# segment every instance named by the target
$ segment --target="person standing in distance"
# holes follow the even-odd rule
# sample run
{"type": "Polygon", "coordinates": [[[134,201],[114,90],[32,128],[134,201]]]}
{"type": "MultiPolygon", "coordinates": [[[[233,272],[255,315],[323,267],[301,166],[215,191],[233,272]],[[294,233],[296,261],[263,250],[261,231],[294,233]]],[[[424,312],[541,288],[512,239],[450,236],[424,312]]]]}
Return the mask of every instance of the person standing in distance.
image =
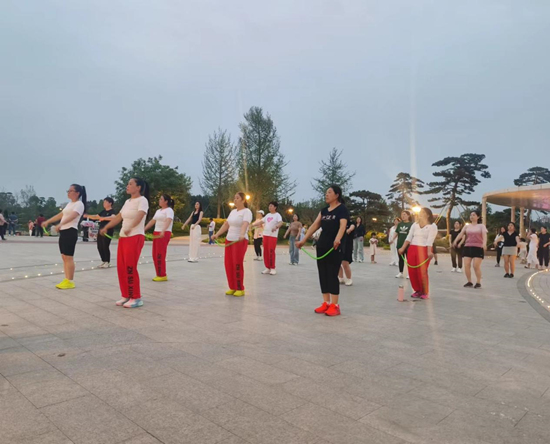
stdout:
{"type": "Polygon", "coordinates": [[[146,181],[140,178],[131,178],[128,182],[126,192],[131,198],[126,200],[120,212],[100,231],[100,235],[105,235],[109,230],[122,222],[122,226],[118,242],[117,259],[117,271],[122,298],[115,305],[127,308],[137,308],[143,305],[141,293],[139,273],[137,267],[145,239],[145,221],[149,208],[149,187],[146,181]]]}
{"type": "MultiPolygon", "coordinates": [[[[399,222],[396,229],[397,241],[396,247],[398,251],[402,248],[406,240],[411,227],[413,224],[411,220],[411,214],[408,210],[404,210],[401,214],[401,222],[399,222]]],[[[399,272],[396,276],[396,278],[403,278],[403,274],[405,262],[404,261],[403,256],[407,257],[407,249],[405,248],[402,254],[399,254],[399,272]]]]}
{"type": "Polygon", "coordinates": [[[75,288],[74,280],[75,264],[73,258],[78,237],[78,225],[80,219],[85,212],[87,195],[85,187],[77,184],[72,184],[67,192],[67,196],[71,200],[59,214],[43,222],[41,230],[46,229],[49,224],[61,221],[55,228],[59,233],[59,249],[63,260],[65,279],[55,286],[59,289],[71,289],[75,288]]]}
{"type": "Polygon", "coordinates": [[[462,233],[463,225],[461,221],[458,220],[454,222],[453,230],[451,230],[449,239],[449,243],[452,265],[451,272],[455,272],[462,273],[463,263],[463,249],[464,239],[462,239],[460,243],[457,243],[455,248],[454,243],[459,235],[462,233]]]}
{"type": "Polygon", "coordinates": [[[364,262],[364,238],[366,234],[365,226],[362,222],[362,218],[357,216],[355,226],[355,230],[353,230],[353,261],[360,263],[364,262]]]}
{"type": "Polygon", "coordinates": [[[397,251],[397,237],[396,233],[397,227],[401,220],[400,218],[396,217],[394,220],[394,225],[390,228],[388,238],[390,246],[390,257],[391,261],[389,265],[392,266],[399,266],[399,259],[397,251]]]}
{"type": "Polygon", "coordinates": [[[495,245],[503,241],[502,255],[504,259],[504,263],[505,273],[504,278],[514,278],[518,246],[520,242],[520,237],[516,230],[516,226],[514,222],[510,222],[507,227],[506,231],[495,238],[495,245]]]}
{"type": "Polygon", "coordinates": [[[253,227],[262,225],[264,229],[263,233],[264,255],[264,264],[266,268],[262,273],[263,274],[276,275],[276,251],[279,228],[284,224],[281,215],[277,212],[278,202],[273,201],[268,204],[269,212],[261,221],[257,221],[252,224],[253,227]]]}
{"type": "Polygon", "coordinates": [[[301,232],[302,224],[299,220],[299,216],[297,214],[293,214],[293,222],[291,222],[284,236],[285,240],[289,235],[289,245],[290,265],[299,265],[299,249],[296,248],[295,244],[299,238],[301,232]]]}
{"type": "Polygon", "coordinates": [[[469,287],[480,288],[482,276],[481,266],[486,249],[487,239],[487,229],[481,222],[481,213],[477,210],[470,213],[470,224],[464,227],[453,243],[453,248],[457,249],[462,242],[463,238],[466,237],[463,250],[464,268],[467,280],[467,282],[463,287],[469,287]],[[472,281],[471,270],[472,262],[476,278],[476,282],[475,287],[472,281]]]}
{"type": "Polygon", "coordinates": [[[155,282],[167,281],[166,266],[166,257],[168,244],[170,241],[173,227],[174,213],[174,200],[167,194],[162,194],[159,199],[159,203],[160,209],[157,210],[154,216],[145,227],[145,232],[149,230],[154,224],[152,256],[156,272],[156,277],[152,279],[155,282]]]}
{"type": "Polygon", "coordinates": [[[548,269],[550,254],[549,245],[550,247],[550,235],[547,231],[547,227],[541,227],[539,237],[538,249],[537,253],[539,261],[539,269],[548,269]]]}
{"type": "Polygon", "coordinates": [[[182,231],[191,221],[190,232],[189,255],[188,262],[193,263],[198,262],[199,249],[201,241],[201,228],[200,223],[203,217],[203,211],[201,202],[196,202],[195,206],[193,211],[189,217],[182,226],[182,231]]]}
{"type": "MultiPolygon", "coordinates": [[[[111,237],[103,236],[97,236],[97,247],[102,263],[102,264],[97,267],[103,269],[110,267],[110,262],[111,258],[110,247],[111,239],[114,234],[114,229],[110,229],[106,234],[111,237]]],[[[99,221],[99,230],[105,227],[115,217],[115,213],[113,209],[114,200],[110,197],[106,197],[103,201],[103,209],[98,215],[93,215],[85,214],[84,217],[93,220],[99,221]]]]}
{"type": "Polygon", "coordinates": [[[215,244],[214,243],[212,239],[212,235],[214,234],[216,224],[213,218],[210,218],[210,222],[208,227],[209,239],[209,245],[215,244]]]}
{"type": "MultiPolygon", "coordinates": [[[[254,246],[256,257],[253,259],[256,261],[262,261],[262,254],[263,232],[263,226],[258,225],[254,227],[253,237],[254,241],[254,246]]],[[[264,216],[264,211],[259,209],[256,213],[256,222],[261,222],[264,216]]]]}
{"type": "Polygon", "coordinates": [[[212,236],[215,241],[222,234],[227,232],[224,259],[225,268],[229,289],[225,294],[237,297],[245,296],[244,275],[244,259],[248,246],[248,229],[252,219],[252,213],[248,208],[248,204],[246,200],[246,195],[242,192],[238,192],[234,198],[235,208],[232,210],[227,219],[217,233],[212,236]]]}
{"type": "Polygon", "coordinates": [[[297,248],[302,248],[307,240],[318,230],[322,228],[317,244],[317,256],[321,257],[328,253],[324,258],[317,261],[318,272],[323,300],[323,304],[314,310],[317,313],[329,316],[337,316],[341,314],[339,303],[340,284],[338,279],[338,275],[342,262],[342,250],[341,246],[350,217],[349,212],[345,206],[341,188],[336,185],[332,185],[326,190],[325,199],[328,206],[323,208],[302,239],[296,244],[297,248]]]}

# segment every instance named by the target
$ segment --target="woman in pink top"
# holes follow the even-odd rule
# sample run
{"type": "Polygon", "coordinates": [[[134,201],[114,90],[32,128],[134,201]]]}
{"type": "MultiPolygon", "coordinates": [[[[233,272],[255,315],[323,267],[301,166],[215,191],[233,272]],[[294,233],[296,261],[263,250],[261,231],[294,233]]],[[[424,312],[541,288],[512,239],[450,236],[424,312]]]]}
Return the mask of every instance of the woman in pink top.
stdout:
{"type": "Polygon", "coordinates": [[[481,264],[486,250],[487,236],[487,232],[486,228],[481,222],[481,213],[477,210],[471,212],[470,217],[470,224],[467,224],[455,240],[453,244],[455,249],[465,235],[466,239],[463,250],[463,256],[464,266],[467,282],[463,287],[468,287],[481,288],[481,277],[482,279],[481,264]],[[476,282],[475,287],[472,282],[471,275],[471,269],[472,261],[476,278],[476,282]]]}

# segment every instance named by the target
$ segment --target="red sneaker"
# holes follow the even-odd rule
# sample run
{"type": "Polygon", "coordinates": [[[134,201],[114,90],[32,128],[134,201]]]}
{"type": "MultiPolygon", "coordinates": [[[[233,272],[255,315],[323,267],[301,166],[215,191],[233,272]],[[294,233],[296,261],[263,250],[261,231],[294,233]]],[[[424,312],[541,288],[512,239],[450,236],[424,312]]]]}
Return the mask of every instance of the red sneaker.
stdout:
{"type": "Polygon", "coordinates": [[[420,299],[426,300],[424,299],[429,299],[429,295],[425,294],[421,294],[420,297],[419,295],[420,299]]]}
{"type": "Polygon", "coordinates": [[[330,305],[325,313],[325,315],[330,316],[337,316],[341,314],[339,306],[335,304],[330,304],[330,305]]]}
{"type": "Polygon", "coordinates": [[[322,314],[326,312],[329,307],[329,304],[325,302],[323,302],[323,304],[319,307],[314,310],[316,314],[317,313],[318,313],[322,314]]]}
{"type": "Polygon", "coordinates": [[[411,298],[420,298],[421,296],[421,292],[419,291],[414,292],[411,296],[411,298]]]}

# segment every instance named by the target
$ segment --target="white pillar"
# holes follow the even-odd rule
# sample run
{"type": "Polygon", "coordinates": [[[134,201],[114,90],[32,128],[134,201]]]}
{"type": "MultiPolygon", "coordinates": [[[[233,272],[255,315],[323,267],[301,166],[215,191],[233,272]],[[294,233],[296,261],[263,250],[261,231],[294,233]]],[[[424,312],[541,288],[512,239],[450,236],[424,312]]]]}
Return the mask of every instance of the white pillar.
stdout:
{"type": "Polygon", "coordinates": [[[520,236],[524,236],[525,234],[525,225],[524,214],[525,210],[524,207],[520,207],[520,222],[519,220],[520,225],[519,232],[520,232],[520,236]]]}
{"type": "Polygon", "coordinates": [[[487,202],[485,197],[483,197],[482,200],[482,224],[487,225],[486,223],[487,217],[487,202]]]}
{"type": "Polygon", "coordinates": [[[516,209],[515,205],[514,207],[513,205],[511,208],[511,222],[515,223],[516,221],[515,213],[516,209]]]}

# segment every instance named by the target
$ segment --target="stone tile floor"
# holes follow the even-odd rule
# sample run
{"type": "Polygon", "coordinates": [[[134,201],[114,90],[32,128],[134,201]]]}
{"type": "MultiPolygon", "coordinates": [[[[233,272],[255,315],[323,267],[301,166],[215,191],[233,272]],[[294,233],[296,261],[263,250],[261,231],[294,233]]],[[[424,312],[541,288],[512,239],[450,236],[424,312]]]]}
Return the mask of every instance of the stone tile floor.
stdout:
{"type": "MultiPolygon", "coordinates": [[[[312,313],[320,300],[315,262],[302,254],[300,266],[288,266],[285,248],[279,248],[277,276],[261,276],[262,263],[253,261],[250,250],[245,266],[247,297],[227,297],[221,247],[203,247],[199,264],[185,262],[187,247],[177,243],[170,247],[169,282],[154,283],[148,243],[140,269],[145,306],[132,310],[115,307],[114,302],[119,296],[115,269],[99,270],[95,245],[78,243],[76,255],[80,271],[76,276],[76,290],[56,291],[60,260],[54,239],[30,241],[0,243],[0,444],[31,443],[41,444],[90,443],[290,444],[425,443],[474,444],[549,443],[550,427],[550,325],[526,300],[525,280],[532,273],[518,266],[517,280],[502,279],[503,268],[494,268],[494,258],[484,261],[484,286],[482,290],[463,289],[464,275],[451,273],[449,257],[442,254],[439,266],[431,266],[432,300],[400,303],[396,301],[398,281],[384,251],[376,264],[353,264],[354,286],[342,288],[341,317],[332,318],[312,313]]],[[[535,278],[537,292],[549,287],[546,274],[535,278]]]]}

